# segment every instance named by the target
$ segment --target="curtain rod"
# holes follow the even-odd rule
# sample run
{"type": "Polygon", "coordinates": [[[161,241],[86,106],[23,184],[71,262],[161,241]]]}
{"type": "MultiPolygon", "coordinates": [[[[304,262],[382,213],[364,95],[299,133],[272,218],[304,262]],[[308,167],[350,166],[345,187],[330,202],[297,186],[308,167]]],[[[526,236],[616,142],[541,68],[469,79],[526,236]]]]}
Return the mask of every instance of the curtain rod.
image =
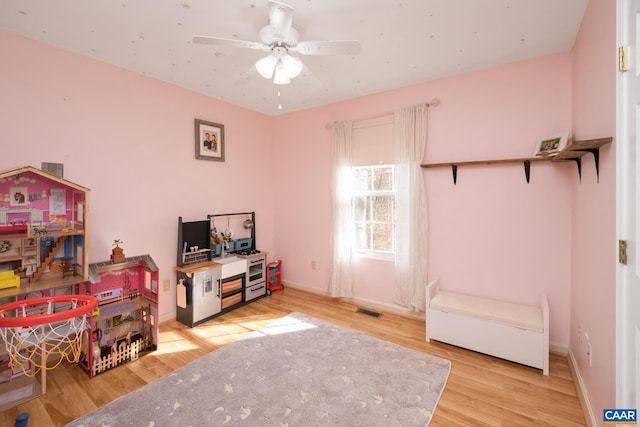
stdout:
{"type": "MultiPolygon", "coordinates": [[[[395,112],[391,111],[389,112],[383,113],[370,116],[351,121],[353,122],[360,122],[374,119],[390,115],[394,113],[395,112]]],[[[428,107],[436,107],[441,104],[441,100],[437,98],[433,98],[430,102],[426,102],[425,105],[428,107]]],[[[332,128],[332,123],[327,123],[324,127],[328,129],[332,128]]]]}

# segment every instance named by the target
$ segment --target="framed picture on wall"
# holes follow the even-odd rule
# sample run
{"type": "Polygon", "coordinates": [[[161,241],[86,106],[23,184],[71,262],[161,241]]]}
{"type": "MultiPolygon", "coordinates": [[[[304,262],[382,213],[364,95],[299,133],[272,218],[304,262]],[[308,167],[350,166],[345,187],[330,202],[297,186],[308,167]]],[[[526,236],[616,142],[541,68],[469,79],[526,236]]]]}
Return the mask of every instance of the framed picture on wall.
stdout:
{"type": "Polygon", "coordinates": [[[197,119],[195,119],[195,155],[196,159],[205,160],[224,161],[225,159],[224,125],[197,119]]]}
{"type": "Polygon", "coordinates": [[[533,153],[534,157],[547,156],[552,156],[556,154],[564,148],[567,144],[569,132],[564,132],[556,134],[550,135],[544,138],[537,142],[533,153]]]}
{"type": "Polygon", "coordinates": [[[28,206],[28,195],[26,187],[10,187],[10,206],[28,206]]]}

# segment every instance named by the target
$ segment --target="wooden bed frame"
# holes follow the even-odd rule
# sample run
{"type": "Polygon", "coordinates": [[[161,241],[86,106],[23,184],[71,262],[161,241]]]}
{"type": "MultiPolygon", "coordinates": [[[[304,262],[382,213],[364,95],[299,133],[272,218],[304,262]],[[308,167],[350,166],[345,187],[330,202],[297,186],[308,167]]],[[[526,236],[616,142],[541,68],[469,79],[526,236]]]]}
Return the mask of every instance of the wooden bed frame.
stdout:
{"type": "Polygon", "coordinates": [[[541,307],[534,307],[440,290],[439,279],[435,279],[426,287],[426,342],[432,339],[540,369],[546,377],[549,373],[549,308],[546,296],[542,296],[541,307]]]}

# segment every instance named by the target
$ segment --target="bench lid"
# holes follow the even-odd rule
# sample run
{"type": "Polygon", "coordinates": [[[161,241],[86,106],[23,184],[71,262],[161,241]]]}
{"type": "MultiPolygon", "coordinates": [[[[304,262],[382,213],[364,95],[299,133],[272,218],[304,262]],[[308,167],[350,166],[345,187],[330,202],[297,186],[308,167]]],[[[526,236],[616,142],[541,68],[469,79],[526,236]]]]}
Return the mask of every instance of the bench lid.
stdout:
{"type": "Polygon", "coordinates": [[[537,331],[544,331],[542,310],[538,307],[524,305],[506,302],[485,298],[462,294],[444,291],[439,291],[435,297],[431,300],[430,308],[463,314],[516,326],[522,328],[537,331]]]}

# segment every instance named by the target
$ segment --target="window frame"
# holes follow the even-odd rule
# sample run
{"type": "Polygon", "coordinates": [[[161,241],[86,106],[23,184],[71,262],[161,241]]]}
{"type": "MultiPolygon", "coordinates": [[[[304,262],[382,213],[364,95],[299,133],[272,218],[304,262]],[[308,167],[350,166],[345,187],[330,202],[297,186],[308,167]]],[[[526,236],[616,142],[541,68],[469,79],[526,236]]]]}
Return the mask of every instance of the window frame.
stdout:
{"type": "Polygon", "coordinates": [[[371,165],[364,165],[352,166],[352,172],[355,185],[356,177],[356,170],[367,169],[370,171],[370,179],[373,179],[375,169],[384,168],[391,168],[392,174],[392,189],[376,190],[370,188],[364,191],[357,191],[354,185],[351,203],[354,233],[353,249],[355,253],[363,257],[376,259],[389,260],[394,260],[396,251],[396,213],[395,204],[397,197],[395,175],[395,164],[375,164],[371,165]],[[365,224],[370,226],[377,223],[380,224],[389,224],[391,227],[391,243],[392,249],[388,251],[372,249],[371,247],[364,248],[356,246],[356,226],[359,224],[365,224]],[[370,197],[381,197],[392,197],[394,208],[389,222],[375,221],[371,218],[364,221],[356,219],[355,211],[356,209],[356,199],[364,197],[371,204],[370,197]]]}

